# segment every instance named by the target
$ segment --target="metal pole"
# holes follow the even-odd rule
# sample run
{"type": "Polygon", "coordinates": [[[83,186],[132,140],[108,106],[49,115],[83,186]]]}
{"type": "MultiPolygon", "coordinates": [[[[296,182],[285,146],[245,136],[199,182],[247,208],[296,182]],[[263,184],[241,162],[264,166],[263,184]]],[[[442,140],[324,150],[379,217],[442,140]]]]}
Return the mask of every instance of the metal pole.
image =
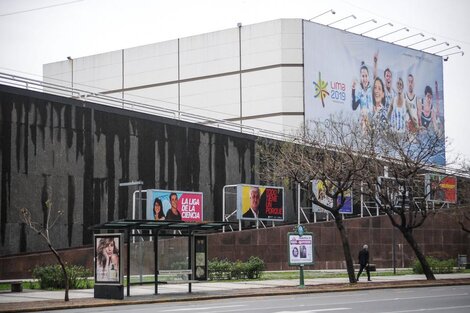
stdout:
{"type": "Polygon", "coordinates": [[[156,296],[158,293],[158,276],[159,272],[158,261],[158,235],[159,231],[157,230],[155,230],[154,239],[154,274],[155,288],[154,288],[156,296]]]}
{"type": "Polygon", "coordinates": [[[361,209],[361,218],[365,216],[364,215],[363,209],[364,203],[363,186],[363,182],[361,181],[360,185],[361,197],[360,195],[361,203],[360,201],[361,209]]]}
{"type": "Polygon", "coordinates": [[[139,251],[139,281],[142,285],[143,279],[143,268],[144,250],[143,248],[144,242],[142,239],[142,237],[140,237],[139,244],[138,243],[139,251]]]}
{"type": "MultiPolygon", "coordinates": [[[[226,186],[224,186],[223,189],[223,193],[222,197],[223,195],[222,203],[223,217],[222,221],[226,222],[225,211],[225,198],[226,186]]],[[[225,230],[225,226],[222,227],[222,231],[224,234],[225,230]]]]}
{"type": "Polygon", "coordinates": [[[193,277],[192,273],[194,272],[193,267],[193,234],[191,230],[189,230],[188,241],[188,250],[189,254],[188,265],[188,269],[192,270],[191,271],[191,274],[187,274],[189,275],[188,280],[189,280],[188,287],[188,292],[191,293],[192,291],[192,285],[190,281],[194,278],[193,277]]]}
{"type": "Polygon", "coordinates": [[[300,214],[301,208],[300,195],[301,191],[300,184],[299,182],[297,185],[297,200],[298,216],[298,225],[300,225],[300,214]]]}
{"type": "MultiPolygon", "coordinates": [[[[139,246],[138,244],[139,252],[139,281],[142,285],[143,279],[143,260],[144,256],[143,255],[144,251],[143,250],[143,246],[144,242],[143,241],[143,237],[141,236],[139,240],[139,246]]],[[[138,203],[139,217],[142,221],[143,217],[142,206],[142,184],[139,184],[138,187],[139,199],[138,203]]],[[[142,231],[139,232],[142,234],[142,231]]]]}
{"type": "Polygon", "coordinates": [[[299,288],[303,288],[305,287],[304,282],[304,266],[302,263],[299,268],[300,270],[300,284],[299,288]]]}
{"type": "Polygon", "coordinates": [[[393,272],[395,276],[396,274],[396,253],[395,244],[395,233],[394,228],[395,228],[392,224],[392,258],[393,272]]]}
{"type": "Polygon", "coordinates": [[[240,97],[239,101],[240,107],[239,106],[240,120],[240,131],[242,134],[243,130],[243,101],[242,94],[243,96],[242,87],[242,57],[241,36],[241,29],[242,25],[243,24],[239,23],[237,24],[238,28],[239,46],[239,97],[240,97]]]}
{"type": "Polygon", "coordinates": [[[140,219],[143,219],[142,204],[142,186],[140,183],[138,186],[139,197],[138,208],[140,213],[139,214],[140,219]]]}
{"type": "Polygon", "coordinates": [[[127,232],[127,243],[128,241],[127,250],[127,295],[129,298],[130,294],[130,246],[131,242],[130,237],[130,230],[128,227],[127,232]]]}

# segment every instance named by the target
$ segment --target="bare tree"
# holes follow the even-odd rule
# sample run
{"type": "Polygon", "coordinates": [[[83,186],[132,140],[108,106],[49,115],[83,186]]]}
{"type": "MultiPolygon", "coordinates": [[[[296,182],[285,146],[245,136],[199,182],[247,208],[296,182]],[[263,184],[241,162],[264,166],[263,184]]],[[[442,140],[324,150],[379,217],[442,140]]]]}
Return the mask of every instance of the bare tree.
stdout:
{"type": "Polygon", "coordinates": [[[457,220],[462,230],[468,233],[470,233],[470,206],[466,205],[468,206],[459,207],[457,213],[457,220]]]}
{"type": "Polygon", "coordinates": [[[341,238],[349,280],[352,284],[356,282],[352,256],[347,234],[340,211],[344,204],[345,195],[351,192],[359,173],[366,168],[367,162],[361,155],[361,151],[370,151],[369,142],[363,141],[359,134],[361,130],[360,124],[337,115],[324,122],[313,122],[298,133],[296,137],[289,141],[275,143],[261,140],[258,145],[260,157],[260,176],[263,180],[273,182],[281,182],[287,185],[292,184],[300,184],[305,190],[309,190],[308,198],[315,204],[332,215],[341,238]],[[314,179],[322,183],[324,195],[315,194],[309,186],[314,179]],[[320,198],[325,195],[331,201],[325,202],[320,198]]]}
{"type": "Polygon", "coordinates": [[[45,240],[49,248],[55,256],[62,269],[64,277],[65,283],[65,301],[69,301],[69,281],[64,262],[59,254],[52,244],[50,236],[50,231],[54,226],[57,222],[62,213],[61,211],[58,211],[56,217],[52,220],[52,203],[49,199],[45,202],[47,210],[44,223],[42,224],[34,221],[30,211],[25,208],[20,209],[20,216],[24,223],[27,225],[45,240]]]}
{"type": "Polygon", "coordinates": [[[423,269],[425,275],[428,280],[435,280],[433,272],[413,235],[413,230],[422,226],[428,216],[434,212],[427,207],[424,179],[424,173],[433,171],[432,165],[436,158],[444,155],[445,149],[444,139],[441,133],[424,131],[420,133],[402,132],[397,132],[379,122],[372,121],[364,135],[367,140],[375,141],[374,148],[367,156],[369,161],[367,170],[363,172],[362,178],[366,186],[362,191],[368,196],[375,201],[380,210],[386,214],[393,226],[399,230],[413,250],[423,269]]]}
{"type": "Polygon", "coordinates": [[[455,209],[455,216],[458,223],[463,231],[470,233],[470,182],[468,178],[470,177],[470,163],[467,161],[463,161],[459,171],[462,176],[462,180],[459,184],[458,193],[458,201],[456,205],[454,205],[455,209]]]}

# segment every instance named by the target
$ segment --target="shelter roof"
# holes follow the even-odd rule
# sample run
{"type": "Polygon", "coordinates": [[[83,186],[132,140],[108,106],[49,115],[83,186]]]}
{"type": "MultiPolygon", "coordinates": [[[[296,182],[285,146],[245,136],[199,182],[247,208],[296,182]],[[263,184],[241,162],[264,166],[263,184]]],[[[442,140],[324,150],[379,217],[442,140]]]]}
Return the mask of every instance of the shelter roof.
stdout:
{"type": "Polygon", "coordinates": [[[229,226],[232,222],[196,222],[174,221],[168,221],[142,220],[122,219],[120,220],[112,221],[92,226],[91,229],[95,231],[100,230],[147,230],[158,231],[173,230],[183,232],[196,232],[200,233],[216,231],[221,229],[225,226],[229,226]]]}

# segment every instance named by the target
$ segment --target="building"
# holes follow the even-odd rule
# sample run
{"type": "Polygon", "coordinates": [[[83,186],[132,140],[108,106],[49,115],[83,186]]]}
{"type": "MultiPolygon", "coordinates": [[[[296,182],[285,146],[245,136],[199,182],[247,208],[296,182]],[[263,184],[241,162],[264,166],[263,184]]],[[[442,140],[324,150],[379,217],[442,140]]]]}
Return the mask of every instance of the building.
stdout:
{"type": "MultiPolygon", "coordinates": [[[[49,190],[53,189],[52,198],[54,205],[64,210],[64,217],[56,231],[60,236],[59,248],[78,247],[91,244],[90,226],[111,220],[130,217],[131,191],[118,188],[120,182],[142,180],[145,188],[173,189],[203,192],[206,196],[204,214],[206,220],[221,220],[222,188],[227,184],[258,183],[254,167],[257,163],[256,136],[293,132],[311,118],[327,119],[330,113],[344,112],[360,119],[370,102],[354,110],[352,80],[359,80],[363,60],[372,82],[375,71],[382,80],[387,67],[393,71],[393,90],[398,79],[413,74],[416,80],[416,104],[424,97],[426,86],[432,86],[434,100],[442,99],[442,59],[437,56],[360,36],[300,19],[282,19],[86,57],[72,59],[44,65],[44,82],[66,87],[62,92],[71,99],[2,86],[2,172],[0,236],[2,255],[29,252],[47,248],[29,233],[21,223],[15,208],[26,207],[35,209],[39,217],[49,190]],[[227,127],[244,134],[215,129],[207,126],[227,127]],[[378,50],[378,64],[374,68],[374,56],[378,50]],[[26,189],[29,197],[23,197],[26,189]]],[[[287,222],[296,221],[293,197],[289,197],[287,222]]],[[[433,107],[443,128],[443,100],[433,107]]]]}
{"type": "Polygon", "coordinates": [[[298,127],[304,120],[303,110],[303,74],[302,19],[281,19],[268,22],[229,29],[132,48],[58,62],[44,65],[44,81],[87,90],[175,111],[182,114],[189,113],[201,116],[224,120],[243,125],[283,132],[288,132],[298,127]]]}
{"type": "MultiPolygon", "coordinates": [[[[220,127],[220,122],[247,133],[271,137],[273,132],[291,135],[312,119],[325,120],[332,114],[342,113],[360,119],[370,118],[375,114],[372,93],[376,77],[380,80],[385,93],[383,119],[400,132],[427,129],[444,133],[443,68],[441,56],[423,52],[300,19],[280,19],[229,29],[132,48],[47,64],[43,67],[44,81],[80,89],[74,97],[110,96],[122,101],[122,106],[138,110],[155,110],[154,114],[220,127]],[[394,100],[406,96],[408,114],[396,107],[387,118],[387,112],[394,100]],[[427,90],[431,92],[430,108],[425,108],[427,90]],[[364,68],[367,73],[366,81],[362,81],[364,68]]],[[[437,155],[433,162],[445,166],[445,155],[437,155]]]]}

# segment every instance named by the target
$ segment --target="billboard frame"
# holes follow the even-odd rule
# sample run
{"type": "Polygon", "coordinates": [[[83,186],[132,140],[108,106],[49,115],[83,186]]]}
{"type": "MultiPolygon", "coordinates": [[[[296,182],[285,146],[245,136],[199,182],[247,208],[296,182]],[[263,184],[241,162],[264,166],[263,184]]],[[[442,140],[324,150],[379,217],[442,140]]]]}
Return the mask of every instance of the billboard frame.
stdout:
{"type": "Polygon", "coordinates": [[[442,174],[426,173],[425,176],[425,187],[426,201],[435,203],[452,204],[457,203],[457,199],[458,195],[457,190],[458,181],[456,176],[442,174]],[[447,195],[446,188],[441,187],[442,183],[441,182],[445,179],[451,179],[455,180],[454,188],[452,188],[453,192],[452,196],[454,200],[452,201],[446,201],[447,195]],[[431,176],[437,176],[440,178],[438,182],[438,187],[434,192],[438,193],[438,192],[443,193],[443,199],[431,199],[431,195],[433,191],[431,188],[432,183],[431,176]]]}
{"type": "Polygon", "coordinates": [[[314,234],[311,232],[305,232],[301,235],[297,232],[288,232],[287,235],[288,245],[287,243],[288,265],[291,266],[299,266],[314,265],[315,261],[314,254],[314,234]],[[299,255],[299,259],[303,258],[301,251],[303,246],[306,249],[305,256],[306,259],[305,262],[298,262],[292,257],[297,257],[294,255],[294,251],[296,248],[299,255]],[[292,245],[292,241],[295,237],[299,238],[296,240],[310,240],[310,246],[306,243],[297,245],[292,245]],[[308,258],[309,255],[312,258],[308,258]]]}
{"type": "Polygon", "coordinates": [[[257,185],[249,184],[236,184],[237,192],[237,218],[240,220],[263,221],[282,222],[285,220],[285,196],[284,187],[274,186],[257,185]],[[276,218],[262,217],[264,218],[256,217],[243,217],[242,207],[243,203],[243,187],[250,187],[250,188],[254,187],[268,189],[275,189],[281,191],[282,201],[282,218],[276,218]]]}
{"type": "MultiPolygon", "coordinates": [[[[124,237],[122,233],[109,233],[107,234],[94,234],[93,238],[94,252],[94,275],[95,285],[123,285],[123,261],[122,263],[123,255],[123,249],[124,245],[123,243],[124,237]],[[114,268],[115,262],[112,255],[106,263],[111,263],[111,268],[108,269],[109,264],[105,264],[102,269],[98,269],[99,253],[105,253],[104,251],[97,252],[100,245],[99,241],[103,240],[105,241],[111,239],[112,239],[115,247],[117,246],[117,261],[118,273],[115,273],[116,269],[114,268]],[[111,276],[112,280],[108,280],[102,279],[98,276],[105,276],[109,278],[111,276]],[[116,246],[116,238],[118,242],[116,246]]],[[[106,248],[107,247],[103,247],[103,251],[106,248]]],[[[113,251],[113,255],[115,255],[115,251],[113,251]]]]}
{"type": "MultiPolygon", "coordinates": [[[[189,220],[184,218],[183,216],[185,212],[179,205],[178,210],[181,216],[181,221],[194,222],[202,222],[204,219],[204,196],[203,192],[186,191],[176,190],[151,189],[146,189],[146,211],[145,209],[146,216],[146,220],[155,220],[153,216],[153,204],[156,198],[153,193],[161,193],[168,194],[168,198],[170,198],[172,193],[179,194],[178,203],[183,195],[195,195],[200,196],[200,202],[198,205],[200,209],[199,213],[201,217],[197,220],[195,220],[190,218],[189,220]]],[[[164,214],[165,219],[166,221],[166,216],[167,212],[171,209],[171,205],[164,214]]],[[[161,209],[163,212],[163,207],[165,203],[164,203],[161,209]]],[[[192,205],[190,204],[182,204],[185,205],[192,205]]]]}
{"type": "MultiPolygon", "coordinates": [[[[353,193],[352,189],[353,188],[349,189],[348,188],[349,196],[344,197],[346,198],[345,204],[348,203],[348,198],[349,200],[349,206],[347,206],[343,205],[343,206],[339,211],[340,214],[353,214],[354,209],[353,204],[353,193]]],[[[314,179],[310,181],[312,186],[312,191],[317,199],[319,199],[319,192],[317,186],[318,186],[318,182],[322,182],[323,184],[323,181],[318,179],[314,179]],[[314,183],[317,182],[316,184],[314,183]]],[[[312,204],[312,212],[317,213],[329,213],[329,212],[317,205],[313,203],[312,204]]],[[[325,195],[325,197],[329,198],[329,197],[325,195]]],[[[332,198],[330,198],[330,201],[332,201],[332,198]]]]}

